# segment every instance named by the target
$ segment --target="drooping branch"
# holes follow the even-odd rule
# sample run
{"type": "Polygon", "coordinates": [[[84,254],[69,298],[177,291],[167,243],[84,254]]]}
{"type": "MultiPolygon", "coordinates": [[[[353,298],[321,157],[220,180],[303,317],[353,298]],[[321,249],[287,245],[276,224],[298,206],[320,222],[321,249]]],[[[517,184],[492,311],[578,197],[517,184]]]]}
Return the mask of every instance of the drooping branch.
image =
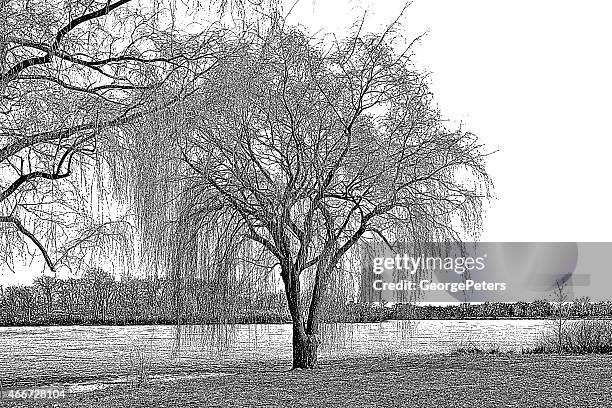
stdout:
{"type": "Polygon", "coordinates": [[[23,174],[19,177],[8,187],[4,190],[0,192],[0,203],[6,199],[18,189],[23,184],[38,178],[50,180],[58,180],[71,176],[71,169],[72,161],[75,151],[75,146],[68,147],[58,162],[58,163],[55,171],[51,173],[42,171],[35,171],[25,174],[23,174]],[[68,162],[66,172],[60,173],[67,158],[68,162]]]}
{"type": "Polygon", "coordinates": [[[64,174],[41,172],[43,171],[35,171],[30,173],[22,175],[13,182],[10,186],[0,193],[0,203],[4,200],[17,190],[21,185],[29,181],[39,178],[50,180],[58,180],[70,176],[70,172],[62,173],[64,174]]]}
{"type": "Polygon", "coordinates": [[[160,106],[159,106],[128,115],[123,114],[113,119],[99,123],[93,122],[87,123],[53,131],[43,132],[31,135],[12,134],[0,134],[0,136],[10,137],[17,137],[17,140],[0,149],[0,163],[23,149],[40,143],[44,143],[67,138],[79,133],[90,130],[94,130],[97,132],[110,128],[127,124],[135,121],[147,115],[155,113],[167,108],[181,99],[177,96],[160,106]]]}
{"type": "Polygon", "coordinates": [[[43,256],[46,263],[52,271],[55,271],[55,263],[51,259],[46,249],[37,237],[31,232],[24,227],[22,223],[18,218],[13,215],[6,216],[0,216],[0,223],[9,223],[14,224],[18,231],[30,239],[36,246],[41,252],[43,256]]]}

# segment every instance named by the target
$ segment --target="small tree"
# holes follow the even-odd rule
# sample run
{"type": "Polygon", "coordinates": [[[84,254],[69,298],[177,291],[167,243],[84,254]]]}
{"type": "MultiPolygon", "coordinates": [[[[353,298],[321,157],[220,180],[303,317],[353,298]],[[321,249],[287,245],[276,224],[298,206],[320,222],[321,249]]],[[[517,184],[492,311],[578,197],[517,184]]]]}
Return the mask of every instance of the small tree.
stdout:
{"type": "Polygon", "coordinates": [[[40,276],[34,280],[34,287],[38,289],[42,298],[44,306],[44,317],[48,319],[51,317],[52,309],[54,301],[54,298],[57,294],[59,288],[60,282],[54,277],[44,276],[40,276]]]}
{"type": "Polygon", "coordinates": [[[556,339],[557,353],[562,353],[563,349],[564,326],[568,319],[568,313],[569,309],[567,304],[568,296],[566,288],[566,283],[558,279],[555,284],[553,295],[555,308],[556,330],[556,339]]]}
{"type": "Polygon", "coordinates": [[[434,105],[424,76],[410,64],[410,50],[398,54],[390,42],[392,30],[378,35],[356,35],[327,48],[278,20],[266,33],[241,34],[226,47],[231,50],[209,74],[209,81],[170,115],[159,115],[163,129],[143,126],[141,135],[135,134],[139,164],[131,173],[135,191],[147,191],[146,197],[136,196],[148,261],[153,266],[167,270],[176,278],[178,305],[184,285],[194,275],[216,284],[217,306],[232,314],[238,285],[244,288],[245,277],[257,274],[265,281],[273,270],[280,271],[293,328],[293,368],[311,368],[316,366],[322,323],[330,314],[334,299],[344,302],[355,290],[345,279],[346,268],[355,267],[356,244],[365,240],[407,238],[420,242],[461,238],[459,232],[476,233],[481,217],[481,204],[488,196],[490,181],[484,167],[485,154],[475,135],[460,130],[449,130],[434,105]]]}

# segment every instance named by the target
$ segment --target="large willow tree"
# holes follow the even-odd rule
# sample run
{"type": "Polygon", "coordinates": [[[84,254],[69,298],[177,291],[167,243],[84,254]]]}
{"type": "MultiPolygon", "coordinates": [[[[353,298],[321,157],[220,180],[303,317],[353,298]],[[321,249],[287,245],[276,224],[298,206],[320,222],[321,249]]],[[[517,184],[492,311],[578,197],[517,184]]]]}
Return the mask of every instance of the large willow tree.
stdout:
{"type": "Polygon", "coordinates": [[[299,30],[278,22],[265,32],[225,38],[227,54],[208,73],[205,81],[188,101],[142,125],[129,141],[137,157],[124,167],[139,216],[141,234],[147,266],[168,272],[177,278],[177,307],[186,296],[186,284],[193,279],[207,280],[218,313],[231,313],[242,306],[235,300],[254,283],[253,276],[261,276],[257,290],[271,290],[264,284],[271,270],[280,272],[293,327],[293,368],[311,368],[316,365],[323,324],[331,311],[333,301],[346,301],[346,293],[338,294],[348,284],[343,274],[355,264],[357,244],[365,240],[413,239],[421,242],[456,239],[478,232],[483,202],[489,195],[490,180],[484,168],[484,152],[475,135],[459,130],[449,130],[435,107],[423,75],[411,65],[409,51],[398,54],[388,39],[391,31],[378,35],[358,35],[332,45],[315,42],[299,30]]]}
{"type": "MultiPolygon", "coordinates": [[[[117,152],[106,150],[116,148],[115,138],[132,130],[135,123],[172,106],[192,92],[200,79],[216,61],[217,39],[224,31],[219,23],[201,24],[198,31],[175,15],[186,10],[200,12],[210,9],[212,21],[219,20],[226,11],[244,12],[248,5],[239,0],[214,0],[199,2],[115,0],[2,0],[0,4],[0,273],[38,256],[52,272],[65,267],[78,272],[102,259],[117,259],[129,249],[132,239],[128,218],[114,216],[105,201],[113,192],[106,165],[114,166],[117,152]]],[[[274,5],[273,1],[260,3],[262,8],[274,5]]],[[[123,198],[115,196],[115,208],[123,198]]]]}

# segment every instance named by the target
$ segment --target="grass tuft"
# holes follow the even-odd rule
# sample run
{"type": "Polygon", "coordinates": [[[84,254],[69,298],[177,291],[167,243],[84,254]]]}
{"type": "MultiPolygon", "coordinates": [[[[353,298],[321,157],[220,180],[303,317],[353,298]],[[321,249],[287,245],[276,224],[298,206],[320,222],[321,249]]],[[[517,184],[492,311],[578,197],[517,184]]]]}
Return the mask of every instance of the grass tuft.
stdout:
{"type": "Polygon", "coordinates": [[[131,350],[129,356],[129,362],[130,366],[128,378],[128,383],[133,387],[140,387],[149,385],[152,369],[152,362],[153,360],[152,355],[153,351],[150,343],[148,347],[141,345],[134,345],[131,350]]]}
{"type": "Polygon", "coordinates": [[[468,343],[464,344],[462,343],[456,348],[451,352],[451,355],[470,355],[477,354],[481,355],[490,354],[488,355],[495,354],[502,354],[502,352],[499,345],[492,345],[488,347],[480,347],[472,343],[468,343]]]}

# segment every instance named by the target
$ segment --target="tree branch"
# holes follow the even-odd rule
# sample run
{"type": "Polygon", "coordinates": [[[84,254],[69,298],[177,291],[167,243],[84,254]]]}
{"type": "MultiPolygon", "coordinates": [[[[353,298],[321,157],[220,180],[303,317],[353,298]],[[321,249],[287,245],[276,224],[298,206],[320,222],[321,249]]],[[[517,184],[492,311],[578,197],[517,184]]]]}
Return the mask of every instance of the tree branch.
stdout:
{"type": "Polygon", "coordinates": [[[63,37],[69,32],[77,26],[83,23],[97,18],[106,15],[111,11],[130,1],[131,0],[120,0],[115,3],[111,5],[109,0],[106,6],[93,12],[83,15],[72,20],[57,32],[54,42],[51,45],[50,51],[54,52],[57,48],[63,37]]]}
{"type": "Polygon", "coordinates": [[[55,266],[50,257],[47,251],[39,240],[29,231],[25,228],[19,219],[12,215],[7,216],[0,216],[0,223],[11,223],[15,225],[18,231],[29,238],[38,248],[41,252],[44,258],[46,263],[52,271],[55,271],[55,266]]]}
{"type": "Polygon", "coordinates": [[[80,132],[88,130],[95,130],[100,131],[111,127],[125,124],[150,114],[158,112],[168,107],[179,100],[179,96],[176,96],[162,106],[128,115],[129,116],[122,115],[108,121],[100,123],[88,123],[75,126],[68,128],[57,130],[38,133],[29,136],[10,134],[0,134],[0,136],[21,136],[18,140],[0,149],[0,163],[14,154],[27,147],[40,143],[48,142],[59,139],[63,139],[80,132]]]}
{"type": "MultiPolygon", "coordinates": [[[[12,80],[21,72],[31,66],[46,64],[50,62],[51,57],[55,54],[59,44],[65,35],[78,25],[83,23],[105,15],[111,11],[130,1],[131,0],[120,0],[113,4],[109,1],[106,6],[93,12],[83,15],[72,20],[58,31],[53,42],[48,49],[46,55],[42,56],[29,58],[20,62],[15,65],[5,73],[0,75],[0,82],[6,82],[12,80]]],[[[44,45],[32,42],[26,45],[40,50],[44,48],[44,45]]]]}
{"type": "Polygon", "coordinates": [[[42,178],[50,180],[56,180],[64,178],[69,176],[70,172],[63,174],[52,173],[48,173],[40,171],[34,171],[34,172],[22,175],[16,180],[7,188],[4,191],[0,192],[0,202],[4,201],[4,200],[18,189],[24,183],[37,178],[42,178]]]}

